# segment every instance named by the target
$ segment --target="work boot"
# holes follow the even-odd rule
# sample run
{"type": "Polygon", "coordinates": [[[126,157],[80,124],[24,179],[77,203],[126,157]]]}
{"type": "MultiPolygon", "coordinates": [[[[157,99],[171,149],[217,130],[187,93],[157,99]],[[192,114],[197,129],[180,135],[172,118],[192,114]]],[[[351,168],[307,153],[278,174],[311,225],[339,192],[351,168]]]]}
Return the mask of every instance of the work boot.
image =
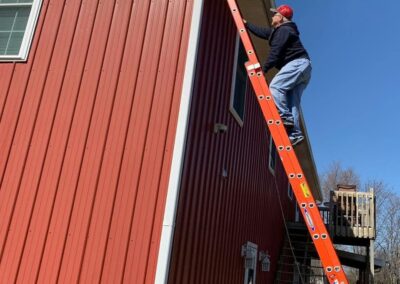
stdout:
{"type": "Polygon", "coordinates": [[[290,141],[292,143],[292,147],[293,146],[300,144],[304,139],[304,136],[298,136],[296,137],[289,137],[290,141]]]}
{"type": "Polygon", "coordinates": [[[285,127],[285,128],[290,129],[294,127],[294,121],[290,120],[289,120],[282,119],[283,123],[285,127]]]}

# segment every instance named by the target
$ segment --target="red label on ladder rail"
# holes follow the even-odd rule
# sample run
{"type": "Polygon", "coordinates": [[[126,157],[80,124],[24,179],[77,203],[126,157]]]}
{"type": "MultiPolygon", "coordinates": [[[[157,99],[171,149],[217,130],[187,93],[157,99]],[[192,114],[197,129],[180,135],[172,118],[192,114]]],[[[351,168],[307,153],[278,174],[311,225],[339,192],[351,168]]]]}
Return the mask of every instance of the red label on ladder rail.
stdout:
{"type": "Polygon", "coordinates": [[[303,217],[319,256],[329,283],[336,284],[347,284],[348,282],[342,266],[336,253],[335,249],[324,224],[317,206],[308,185],[292,145],[291,144],[268,87],[260,64],[256,55],[248,33],[244,25],[243,20],[235,0],[227,0],[229,6],[243,44],[249,59],[245,66],[256,96],[273,139],[297,201],[303,217]]]}

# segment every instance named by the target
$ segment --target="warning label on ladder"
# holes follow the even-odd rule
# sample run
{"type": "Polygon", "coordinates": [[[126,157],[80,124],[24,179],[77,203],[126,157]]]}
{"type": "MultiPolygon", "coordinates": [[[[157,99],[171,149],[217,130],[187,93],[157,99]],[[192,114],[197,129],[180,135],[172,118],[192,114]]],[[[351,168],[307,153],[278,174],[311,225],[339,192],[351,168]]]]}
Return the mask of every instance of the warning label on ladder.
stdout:
{"type": "Polygon", "coordinates": [[[312,195],[311,194],[308,187],[305,183],[301,183],[300,185],[303,193],[306,198],[308,198],[312,195]]]}

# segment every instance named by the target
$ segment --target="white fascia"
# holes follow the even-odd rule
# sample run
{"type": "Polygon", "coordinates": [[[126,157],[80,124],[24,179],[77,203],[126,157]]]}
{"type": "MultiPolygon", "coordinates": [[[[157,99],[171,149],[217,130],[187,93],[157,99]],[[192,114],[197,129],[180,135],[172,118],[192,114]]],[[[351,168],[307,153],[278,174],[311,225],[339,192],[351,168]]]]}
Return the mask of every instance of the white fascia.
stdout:
{"type": "Polygon", "coordinates": [[[176,211],[177,211],[182,171],[183,167],[188,125],[193,86],[195,75],[195,69],[198,50],[198,45],[201,25],[203,5],[203,0],[194,0],[189,38],[189,42],[185,68],[180,106],[179,111],[177,127],[173,152],[172,162],[167,195],[160,245],[157,264],[155,283],[159,284],[168,283],[168,278],[173,239],[175,225],[176,211]]]}

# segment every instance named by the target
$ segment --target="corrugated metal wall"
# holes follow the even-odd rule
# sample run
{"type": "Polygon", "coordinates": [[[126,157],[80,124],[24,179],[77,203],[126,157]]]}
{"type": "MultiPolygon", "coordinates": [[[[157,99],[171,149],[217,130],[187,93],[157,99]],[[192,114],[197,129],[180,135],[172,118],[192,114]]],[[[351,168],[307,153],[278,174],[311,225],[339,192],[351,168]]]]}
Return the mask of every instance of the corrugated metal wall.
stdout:
{"type": "Polygon", "coordinates": [[[0,244],[0,283],[34,283],[72,283],[121,282],[132,283],[153,282],[174,138],[182,85],[192,7],[192,1],[145,0],[141,1],[125,0],[44,0],[28,63],[0,63],[0,244]]]}
{"type": "Polygon", "coordinates": [[[242,245],[248,241],[258,244],[259,250],[268,251],[272,260],[270,272],[261,272],[258,262],[257,283],[272,283],[283,236],[283,226],[281,213],[276,192],[277,184],[287,217],[294,215],[294,202],[289,200],[287,194],[287,180],[280,162],[278,162],[276,172],[276,185],[273,177],[268,170],[269,141],[267,129],[257,102],[249,85],[246,103],[244,126],[240,127],[228,110],[232,77],[236,32],[226,1],[205,0],[204,12],[197,69],[190,121],[182,184],[177,219],[170,272],[170,283],[243,283],[244,275],[244,261],[240,254],[242,245]],[[218,134],[212,133],[215,122],[229,125],[226,133],[218,134]],[[228,177],[222,177],[225,169],[228,177]]]}

